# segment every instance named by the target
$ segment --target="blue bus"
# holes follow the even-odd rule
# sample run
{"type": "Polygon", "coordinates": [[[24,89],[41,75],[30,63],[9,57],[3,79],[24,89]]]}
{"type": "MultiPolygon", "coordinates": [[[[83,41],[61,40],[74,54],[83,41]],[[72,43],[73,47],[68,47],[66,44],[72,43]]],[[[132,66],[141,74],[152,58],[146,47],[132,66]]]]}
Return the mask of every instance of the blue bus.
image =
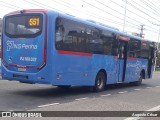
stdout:
{"type": "Polygon", "coordinates": [[[151,78],[152,74],[155,48],[155,42],[144,40],[139,37],[133,36],[119,31],[118,29],[88,20],[83,20],[73,16],[49,10],[23,10],[21,11],[12,12],[4,16],[3,21],[2,46],[2,78],[8,80],[15,80],[24,83],[32,83],[49,84],[63,88],[68,88],[71,86],[87,86],[98,92],[104,90],[105,86],[109,84],[122,83],[132,83],[136,85],[140,85],[143,79],[151,78]]]}

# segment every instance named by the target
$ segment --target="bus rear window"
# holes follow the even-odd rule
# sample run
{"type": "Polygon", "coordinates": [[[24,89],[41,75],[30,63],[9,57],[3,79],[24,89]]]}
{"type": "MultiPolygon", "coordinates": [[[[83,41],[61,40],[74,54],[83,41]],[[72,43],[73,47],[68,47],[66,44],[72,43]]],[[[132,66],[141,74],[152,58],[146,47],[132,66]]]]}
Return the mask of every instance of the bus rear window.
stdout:
{"type": "Polygon", "coordinates": [[[23,14],[21,15],[15,15],[6,17],[5,22],[5,34],[10,37],[16,38],[21,37],[26,38],[30,38],[38,36],[42,32],[42,28],[43,18],[41,14],[23,14]]]}

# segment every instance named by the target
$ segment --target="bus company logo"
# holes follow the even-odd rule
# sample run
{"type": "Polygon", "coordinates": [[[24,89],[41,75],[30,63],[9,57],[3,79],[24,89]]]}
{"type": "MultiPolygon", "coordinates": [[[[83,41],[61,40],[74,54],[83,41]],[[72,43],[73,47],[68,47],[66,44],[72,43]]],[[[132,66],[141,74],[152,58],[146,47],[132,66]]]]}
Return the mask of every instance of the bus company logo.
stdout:
{"type": "Polygon", "coordinates": [[[14,41],[7,41],[7,51],[11,51],[9,50],[12,49],[14,44],[14,41]]]}
{"type": "Polygon", "coordinates": [[[8,40],[7,43],[7,51],[10,51],[12,49],[33,49],[35,50],[39,47],[37,45],[31,44],[27,45],[29,44],[15,44],[14,41],[12,41],[8,40]]]}

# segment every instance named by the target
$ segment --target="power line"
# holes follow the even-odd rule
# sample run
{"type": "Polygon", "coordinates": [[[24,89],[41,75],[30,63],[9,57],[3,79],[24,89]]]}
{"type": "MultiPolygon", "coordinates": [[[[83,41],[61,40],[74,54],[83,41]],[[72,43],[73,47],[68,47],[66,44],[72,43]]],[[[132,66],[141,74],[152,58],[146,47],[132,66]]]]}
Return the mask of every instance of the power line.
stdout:
{"type": "Polygon", "coordinates": [[[122,7],[120,8],[125,8],[125,7],[120,5],[120,4],[117,3],[112,0],[110,0],[110,1],[118,6],[122,7]]]}
{"type": "MultiPolygon", "coordinates": [[[[124,7],[111,0],[110,1],[118,6],[121,6],[119,7],[126,9],[124,7]]],[[[131,11],[128,9],[126,10],[140,17],[143,17],[137,14],[132,11],[131,11]]],[[[141,22],[136,20],[132,18],[132,20],[138,21],[136,22],[143,24],[141,22]]],[[[128,17],[127,15],[126,17],[128,17]]],[[[145,19],[146,19],[146,18],[145,17],[145,19]]]]}
{"type": "MultiPolygon", "coordinates": [[[[128,4],[134,8],[135,8],[142,13],[155,20],[159,22],[160,22],[160,21],[154,18],[150,15],[146,13],[131,3],[127,1],[128,4]]],[[[121,0],[123,1],[125,0],[121,0]]]]}
{"type": "Polygon", "coordinates": [[[124,20],[122,18],[115,16],[112,14],[104,10],[93,5],[83,0],[80,0],[87,4],[95,8],[108,14],[112,16],[121,20],[124,20]]]}
{"type": "Polygon", "coordinates": [[[45,7],[41,6],[36,3],[30,2],[26,0],[22,0],[24,1],[35,6],[42,7],[40,8],[47,9],[45,7]]]}
{"type": "MultiPolygon", "coordinates": [[[[123,23],[117,22],[112,20],[106,19],[102,19],[101,15],[99,18],[98,16],[99,19],[103,20],[107,21],[106,20],[116,24],[123,25],[123,23]]],[[[87,14],[90,13],[90,15],[96,18],[97,18],[97,15],[98,14],[94,14],[89,11],[87,11],[87,14]]],[[[127,22],[135,26],[131,26],[130,24],[130,27],[135,28],[136,28],[139,26],[128,21],[125,22],[127,22]],[[135,27],[136,25],[137,27],[135,27]]],[[[154,32],[158,31],[157,30],[157,29],[150,27],[151,28],[155,30],[157,31],[149,30],[153,32],[154,32]]],[[[70,6],[73,6],[65,2],[62,2],[70,6]]],[[[51,0],[54,1],[56,0],[51,0]]],[[[131,19],[134,20],[136,19],[131,19]]],[[[62,5],[64,5],[63,3],[62,5]]],[[[106,7],[108,7],[107,5],[106,7]]],[[[115,9],[114,11],[116,11],[115,9]]],[[[100,1],[98,1],[98,2],[99,2],[100,1]]],[[[59,2],[59,4],[60,4],[60,3],[59,2]]],[[[121,5],[121,7],[122,7],[122,6],[121,5]]],[[[112,8],[112,10],[113,10],[113,9],[112,8]]],[[[139,24],[139,21],[138,22],[139,24]]],[[[142,24],[142,23],[141,22],[141,24],[142,24]]],[[[129,26],[129,25],[128,24],[128,26],[129,26]]],[[[97,1],[97,0],[96,0],[96,1],[97,1]]]]}
{"type": "Polygon", "coordinates": [[[156,8],[149,5],[151,4],[148,4],[148,3],[141,0],[141,2],[142,2],[146,5],[151,9],[157,13],[159,17],[159,15],[160,15],[158,11],[154,9],[156,9],[156,8]]]}
{"type": "MultiPolygon", "coordinates": [[[[113,14],[110,13],[106,11],[95,6],[83,0],[80,0],[87,4],[91,6],[104,12],[108,14],[112,15],[112,16],[122,20],[125,20],[123,19],[118,17],[113,15],[113,14]]],[[[136,24],[126,21],[127,22],[133,25],[134,25],[138,26],[136,24]]]]}
{"type": "MultiPolygon", "coordinates": [[[[95,18],[97,18],[105,21],[109,21],[113,23],[115,23],[121,25],[123,24],[121,23],[113,20],[107,19],[105,17],[105,20],[103,16],[103,18],[100,16],[96,14],[90,13],[92,12],[87,11],[86,13],[91,16],[95,18]],[[91,14],[88,14],[89,13],[91,14]]],[[[70,7],[69,7],[65,5],[67,7],[71,9],[73,9],[79,12],[82,12],[74,8],[70,7]]],[[[54,0],[51,0],[59,4],[64,6],[64,4],[59,3],[54,0]]],[[[67,2],[64,2],[62,3],[66,3],[67,2]]],[[[70,3],[69,5],[71,6],[70,3]]],[[[67,4],[68,4],[69,3],[67,3],[67,4]]]]}
{"type": "Polygon", "coordinates": [[[156,13],[158,12],[155,13],[155,9],[154,11],[153,8],[152,8],[147,4],[145,3],[147,2],[145,2],[141,0],[140,0],[143,4],[144,6],[144,4],[147,5],[148,8],[152,9],[154,12],[150,11],[150,10],[145,8],[145,7],[141,5],[136,2],[134,1],[136,0],[132,0],[132,2],[139,6],[147,11],[148,11],[153,14],[159,16],[160,14],[156,13]]]}
{"type": "MultiPolygon", "coordinates": [[[[116,21],[110,20],[109,19],[102,19],[101,15],[100,17],[97,17],[97,15],[96,14],[92,15],[93,13],[91,13],[90,11],[91,15],[90,16],[106,21],[109,21],[113,23],[118,24],[118,25],[124,25],[121,23],[116,21]]],[[[77,10],[75,8],[71,8],[71,7],[65,5],[66,7],[69,7],[70,9],[73,9],[79,12],[81,11],[77,10]]],[[[132,23],[131,24],[133,24],[134,26],[128,25],[129,27],[135,28],[135,25],[137,26],[137,25],[132,23]]],[[[65,2],[63,2],[71,6],[71,5],[65,2]]],[[[60,4],[60,3],[57,2],[56,3],[60,4]]],[[[61,4],[62,5],[64,6],[64,4],[61,4]]],[[[55,2],[54,0],[51,0],[55,2]]],[[[45,6],[45,5],[44,5],[45,6]]],[[[128,21],[127,22],[128,22],[128,21]]],[[[130,22],[129,22],[130,23],[130,22]]],[[[136,27],[137,28],[137,27],[136,27]]]]}
{"type": "Polygon", "coordinates": [[[153,1],[148,0],[148,1],[152,6],[152,7],[156,9],[156,12],[160,10],[159,7],[155,6],[157,5],[152,2],[153,1]]]}
{"type": "MultiPolygon", "coordinates": [[[[122,15],[125,15],[119,12],[120,11],[115,10],[112,8],[102,3],[97,0],[95,0],[95,1],[104,6],[118,13],[122,15]]],[[[125,21],[133,25],[137,25],[136,26],[138,25],[132,23],[128,21],[125,21]]],[[[130,18],[129,16],[128,18],[130,18]]]]}
{"type": "Polygon", "coordinates": [[[8,5],[9,6],[16,7],[14,8],[24,9],[22,8],[9,3],[3,2],[5,1],[0,1],[0,2],[8,5]]]}
{"type": "Polygon", "coordinates": [[[39,5],[46,6],[48,8],[58,11],[64,13],[64,11],[59,10],[52,7],[48,5],[45,5],[41,3],[34,0],[31,1],[34,1],[36,3],[41,4],[39,5]]]}
{"type": "Polygon", "coordinates": [[[154,2],[157,6],[158,4],[158,8],[160,6],[159,1],[155,2],[157,1],[154,0],[154,2]]]}
{"type": "MultiPolygon", "coordinates": [[[[104,19],[102,17],[96,14],[91,13],[91,12],[87,11],[87,14],[90,13],[89,15],[91,16],[105,21],[109,21],[113,23],[115,23],[120,25],[124,25],[121,23],[116,21],[110,20],[109,19],[104,19]],[[99,17],[96,16],[99,16],[99,17]]],[[[76,10],[75,8],[71,8],[71,7],[69,7],[69,8],[76,10],[76,11],[81,12],[82,11],[76,10]]],[[[62,4],[57,2],[55,0],[51,0],[59,4],[64,5],[64,4],[62,4]]],[[[135,25],[137,26],[136,24],[130,23],[133,24],[134,26],[131,27],[135,27],[135,25]]],[[[62,2],[68,4],[69,6],[72,6],[71,5],[65,2],[62,2]]],[[[66,5],[65,5],[66,6],[66,5]]],[[[68,6],[67,6],[68,7],[68,6]]]]}
{"type": "Polygon", "coordinates": [[[68,7],[77,11],[77,9],[74,8],[69,4],[65,2],[62,3],[62,0],[61,3],[60,3],[60,1],[57,2],[57,1],[54,0],[50,0],[58,4],[60,4],[66,7],[68,7]],[[69,7],[70,5],[71,7],[69,7]],[[65,3],[65,4],[64,3],[65,3]],[[67,4],[67,5],[66,5],[67,4]],[[69,6],[68,6],[69,5],[69,6]]]}
{"type": "Polygon", "coordinates": [[[97,0],[95,0],[96,2],[112,10],[122,15],[124,15],[124,14],[112,8],[101,2],[97,0]]]}
{"type": "MultiPolygon", "coordinates": [[[[134,12],[128,9],[126,10],[129,12],[135,14],[135,15],[141,17],[139,18],[143,18],[145,21],[149,21],[149,20],[142,16],[141,16],[134,12]]],[[[124,7],[118,4],[112,0],[110,0],[111,2],[118,6],[122,8],[124,8],[124,7]]],[[[143,23],[139,21],[132,18],[128,18],[135,21],[138,23],[143,24],[143,23]]],[[[158,30],[148,25],[146,26],[149,26],[151,29],[158,30]]],[[[127,18],[129,17],[127,16],[126,16],[127,18]]]]}
{"type": "Polygon", "coordinates": [[[62,5],[73,10],[78,11],[76,12],[80,12],[82,11],[75,9],[77,8],[74,8],[69,4],[65,2],[60,1],[62,2],[61,3],[54,0],[50,0],[60,5],[62,5]],[[66,6],[66,4],[67,4],[67,5],[66,6]]]}
{"type": "MultiPolygon", "coordinates": [[[[137,22],[138,23],[143,24],[143,23],[134,19],[130,17],[126,16],[128,18],[137,22]]],[[[107,6],[106,5],[102,3],[97,0],[94,0],[105,6],[105,7],[109,7],[107,6]]],[[[110,1],[112,2],[123,8],[125,8],[120,5],[111,0],[110,1]]],[[[136,26],[138,25],[132,23],[128,21],[125,21],[133,25],[137,25],[136,26]]],[[[150,28],[156,30],[156,31],[158,30],[154,28],[150,26],[149,25],[150,28]]],[[[118,11],[114,10],[115,11],[119,13],[118,11]]],[[[131,10],[126,9],[129,11],[131,10]]],[[[139,14],[134,13],[137,15],[139,14]]],[[[140,14],[139,17],[141,17],[140,14]]],[[[131,12],[133,13],[132,10],[131,12]]],[[[144,19],[146,19],[145,17],[144,19]]],[[[112,10],[113,10],[113,9],[112,8],[112,10]]],[[[153,30],[152,31],[153,33],[153,30]]]]}
{"type": "MultiPolygon", "coordinates": [[[[109,7],[102,3],[97,0],[94,1],[96,1],[100,3],[100,4],[113,10],[120,14],[125,15],[117,11],[110,7],[109,7]]],[[[128,16],[125,16],[128,18],[137,22],[138,23],[140,22],[128,16]]],[[[134,25],[138,26],[137,25],[126,20],[126,22],[130,23],[130,24],[134,25]]],[[[126,9],[126,8],[125,7],[125,9],[126,9]]]]}
{"type": "Polygon", "coordinates": [[[1,5],[4,7],[16,10],[19,10],[12,7],[2,4],[0,4],[1,5]]]}
{"type": "MultiPolygon", "coordinates": [[[[82,0],[80,1],[82,1],[98,9],[100,8],[98,8],[93,5],[86,2],[82,0]]],[[[131,24],[135,25],[136,24],[131,23],[131,24]]],[[[157,29],[152,28],[155,30],[157,29]]],[[[100,9],[101,10],[102,12],[102,9],[100,9]]],[[[115,11],[115,10],[114,9],[114,11],[115,11]]],[[[107,13],[108,13],[109,12],[107,12],[107,13]]],[[[112,16],[113,16],[113,15],[112,14],[112,16]]],[[[127,22],[128,22],[128,21],[127,20],[127,22]]],[[[104,10],[103,10],[103,11],[104,11],[104,10]]],[[[106,11],[105,11],[105,12],[106,12],[106,11]]]]}

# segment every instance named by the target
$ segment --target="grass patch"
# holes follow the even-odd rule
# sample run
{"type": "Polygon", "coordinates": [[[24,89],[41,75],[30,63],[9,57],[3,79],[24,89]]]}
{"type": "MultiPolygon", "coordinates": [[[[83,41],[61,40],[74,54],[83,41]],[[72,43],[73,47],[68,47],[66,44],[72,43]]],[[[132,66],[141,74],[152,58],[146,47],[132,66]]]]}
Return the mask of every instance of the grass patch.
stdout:
{"type": "Polygon", "coordinates": [[[160,71],[160,68],[156,68],[156,71],[160,71]]]}

